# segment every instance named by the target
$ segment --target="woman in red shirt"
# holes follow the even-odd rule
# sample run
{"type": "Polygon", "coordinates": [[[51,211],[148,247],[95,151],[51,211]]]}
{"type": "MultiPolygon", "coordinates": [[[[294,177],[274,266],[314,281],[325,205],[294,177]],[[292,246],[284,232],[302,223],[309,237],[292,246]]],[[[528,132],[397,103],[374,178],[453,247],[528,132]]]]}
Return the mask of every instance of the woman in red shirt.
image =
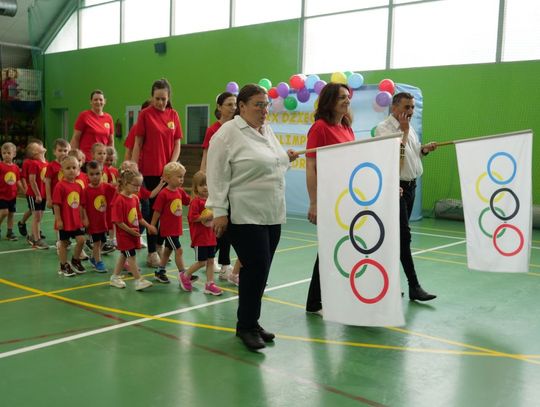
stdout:
{"type": "MultiPolygon", "coordinates": [[[[140,171],[144,178],[144,187],[151,191],[159,184],[163,169],[167,163],[177,161],[180,155],[182,132],[180,121],[178,114],[171,106],[171,87],[166,79],[161,79],[154,82],[151,89],[151,105],[140,111],[136,125],[136,136],[132,156],[132,161],[138,162],[140,171]]],[[[156,235],[147,234],[148,255],[147,264],[152,267],[159,267],[159,257],[156,251],[156,245],[157,239],[156,235]]],[[[154,212],[150,209],[145,220],[150,223],[154,212]]],[[[154,199],[150,199],[150,208],[154,205],[154,199]]]]}
{"type": "Polygon", "coordinates": [[[75,123],[75,129],[71,141],[71,147],[80,149],[85,155],[87,161],[92,160],[91,149],[93,144],[99,142],[107,146],[113,146],[114,126],[112,116],[102,110],[106,103],[106,100],[102,91],[98,89],[91,92],[90,99],[91,109],[80,113],[75,123]]]}
{"type": "MultiPolygon", "coordinates": [[[[311,149],[345,142],[354,141],[355,137],[352,128],[352,118],[350,112],[350,91],[347,85],[336,83],[329,83],[322,90],[319,97],[319,103],[315,113],[315,121],[308,132],[306,149],[311,149]]],[[[310,204],[308,212],[308,219],[312,224],[317,224],[317,173],[316,152],[306,153],[306,181],[310,204]]],[[[319,260],[317,256],[314,266],[305,310],[309,313],[322,314],[322,308],[319,269],[319,260]]]]}

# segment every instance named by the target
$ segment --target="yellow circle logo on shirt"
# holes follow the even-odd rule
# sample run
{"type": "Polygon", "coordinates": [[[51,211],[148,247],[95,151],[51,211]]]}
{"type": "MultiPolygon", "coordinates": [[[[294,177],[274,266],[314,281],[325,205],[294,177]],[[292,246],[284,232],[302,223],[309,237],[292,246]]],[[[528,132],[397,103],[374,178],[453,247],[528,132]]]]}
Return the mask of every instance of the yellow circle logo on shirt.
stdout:
{"type": "Polygon", "coordinates": [[[128,222],[133,225],[136,226],[138,226],[139,225],[137,212],[136,208],[133,208],[129,211],[128,216],[128,222]]]}
{"type": "Polygon", "coordinates": [[[182,214],[182,202],[181,200],[177,198],[172,201],[170,205],[170,211],[176,216],[181,216],[182,214]]]}
{"type": "Polygon", "coordinates": [[[41,180],[43,181],[45,178],[47,167],[45,166],[41,169],[40,176],[41,180]]]}
{"type": "Polygon", "coordinates": [[[169,121],[167,124],[168,128],[173,130],[175,129],[175,125],[173,121],[169,121]]]}
{"type": "Polygon", "coordinates": [[[67,202],[70,207],[74,209],[78,208],[79,207],[80,197],[78,192],[74,191],[70,192],[67,197],[67,202]]]}
{"type": "Polygon", "coordinates": [[[106,122],[105,121],[104,126],[105,128],[109,129],[110,127],[110,123],[106,122]]]}
{"type": "Polygon", "coordinates": [[[4,179],[5,183],[10,186],[15,184],[16,182],[16,176],[14,172],[9,171],[5,174],[4,179]]]}
{"type": "Polygon", "coordinates": [[[76,179],[76,183],[80,185],[82,189],[85,189],[85,185],[83,180],[79,179],[76,179]]]}
{"type": "Polygon", "coordinates": [[[106,183],[108,182],[108,178],[106,173],[103,173],[101,179],[102,182],[106,183]]]}
{"type": "Polygon", "coordinates": [[[59,181],[63,180],[64,176],[62,169],[61,171],[60,169],[57,175],[57,180],[59,181]]]}
{"type": "Polygon", "coordinates": [[[106,210],[107,204],[106,199],[104,195],[98,195],[94,200],[94,206],[97,211],[101,212],[105,212],[106,210]]]}

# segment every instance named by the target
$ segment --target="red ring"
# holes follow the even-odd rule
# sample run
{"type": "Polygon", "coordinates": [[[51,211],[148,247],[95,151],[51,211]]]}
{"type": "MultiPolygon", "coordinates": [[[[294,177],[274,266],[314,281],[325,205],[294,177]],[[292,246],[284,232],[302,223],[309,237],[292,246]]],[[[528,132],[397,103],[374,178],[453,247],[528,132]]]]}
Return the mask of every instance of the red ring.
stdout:
{"type": "Polygon", "coordinates": [[[350,274],[349,279],[352,290],[354,294],[360,301],[368,304],[372,304],[380,301],[386,294],[388,290],[389,286],[389,280],[388,275],[386,271],[382,265],[374,260],[369,258],[366,258],[359,261],[353,268],[350,274]],[[355,275],[359,268],[365,264],[370,264],[376,267],[381,273],[383,277],[384,283],[381,293],[377,296],[371,299],[363,297],[356,288],[355,283],[355,275]]]}
{"type": "Polygon", "coordinates": [[[522,231],[515,226],[511,224],[504,223],[499,225],[494,232],[493,237],[493,242],[494,246],[498,252],[504,256],[513,256],[522,250],[524,243],[524,237],[522,231]],[[503,252],[497,245],[497,235],[500,230],[505,228],[512,229],[517,233],[520,239],[520,243],[517,249],[512,252],[508,253],[503,252]]]}

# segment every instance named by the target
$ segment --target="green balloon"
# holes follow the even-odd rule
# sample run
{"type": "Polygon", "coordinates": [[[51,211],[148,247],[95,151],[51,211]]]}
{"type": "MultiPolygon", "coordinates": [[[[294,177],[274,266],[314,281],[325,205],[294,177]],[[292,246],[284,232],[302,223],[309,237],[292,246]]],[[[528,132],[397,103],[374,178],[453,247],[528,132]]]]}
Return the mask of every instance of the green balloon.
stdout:
{"type": "Polygon", "coordinates": [[[375,125],[371,130],[370,132],[371,136],[371,137],[375,137],[375,133],[376,127],[375,125]]]}
{"type": "Polygon", "coordinates": [[[349,71],[345,71],[344,73],[347,78],[353,74],[353,72],[349,71]]]}
{"type": "Polygon", "coordinates": [[[270,80],[266,78],[263,78],[258,82],[259,86],[260,86],[266,89],[267,91],[271,89],[272,85],[271,81],[270,80]]]}
{"type": "Polygon", "coordinates": [[[297,108],[298,102],[294,96],[288,96],[288,97],[284,99],[284,105],[287,110],[294,110],[297,108]]]}

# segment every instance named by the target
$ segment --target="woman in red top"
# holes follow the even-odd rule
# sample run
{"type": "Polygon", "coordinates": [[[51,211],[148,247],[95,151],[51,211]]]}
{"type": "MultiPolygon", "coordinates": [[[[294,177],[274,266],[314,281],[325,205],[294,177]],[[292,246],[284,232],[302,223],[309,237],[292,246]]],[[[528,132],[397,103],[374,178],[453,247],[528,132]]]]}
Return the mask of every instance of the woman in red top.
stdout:
{"type": "Polygon", "coordinates": [[[71,144],[72,148],[77,148],[83,151],[87,161],[91,159],[91,148],[94,143],[100,142],[107,146],[112,146],[113,142],[114,126],[112,117],[103,111],[106,100],[102,91],[98,89],[92,91],[90,97],[91,110],[86,110],[80,113],[75,123],[75,129],[72,137],[71,144]]]}
{"type": "MultiPolygon", "coordinates": [[[[319,103],[315,113],[315,121],[308,132],[306,149],[311,149],[345,142],[354,141],[355,137],[352,128],[352,118],[350,112],[350,91],[346,84],[329,83],[322,90],[319,97],[319,103]]],[[[307,217],[311,223],[317,224],[317,173],[316,152],[306,154],[306,181],[310,204],[307,217]]],[[[322,314],[322,308],[319,272],[319,260],[317,256],[314,266],[306,306],[306,312],[322,314]]]]}
{"type": "MultiPolygon", "coordinates": [[[[159,184],[163,169],[167,163],[177,161],[180,155],[182,131],[178,114],[172,107],[170,98],[171,94],[171,87],[166,79],[160,79],[153,83],[151,91],[151,105],[139,113],[136,125],[136,137],[131,160],[139,163],[139,169],[144,178],[144,186],[151,191],[159,184]],[[139,161],[140,153],[143,154],[139,161]]],[[[156,235],[147,234],[148,253],[147,264],[152,267],[159,267],[159,257],[156,251],[156,235]]],[[[146,221],[150,223],[153,215],[152,207],[155,200],[151,199],[149,213],[145,214],[146,221]]]]}

